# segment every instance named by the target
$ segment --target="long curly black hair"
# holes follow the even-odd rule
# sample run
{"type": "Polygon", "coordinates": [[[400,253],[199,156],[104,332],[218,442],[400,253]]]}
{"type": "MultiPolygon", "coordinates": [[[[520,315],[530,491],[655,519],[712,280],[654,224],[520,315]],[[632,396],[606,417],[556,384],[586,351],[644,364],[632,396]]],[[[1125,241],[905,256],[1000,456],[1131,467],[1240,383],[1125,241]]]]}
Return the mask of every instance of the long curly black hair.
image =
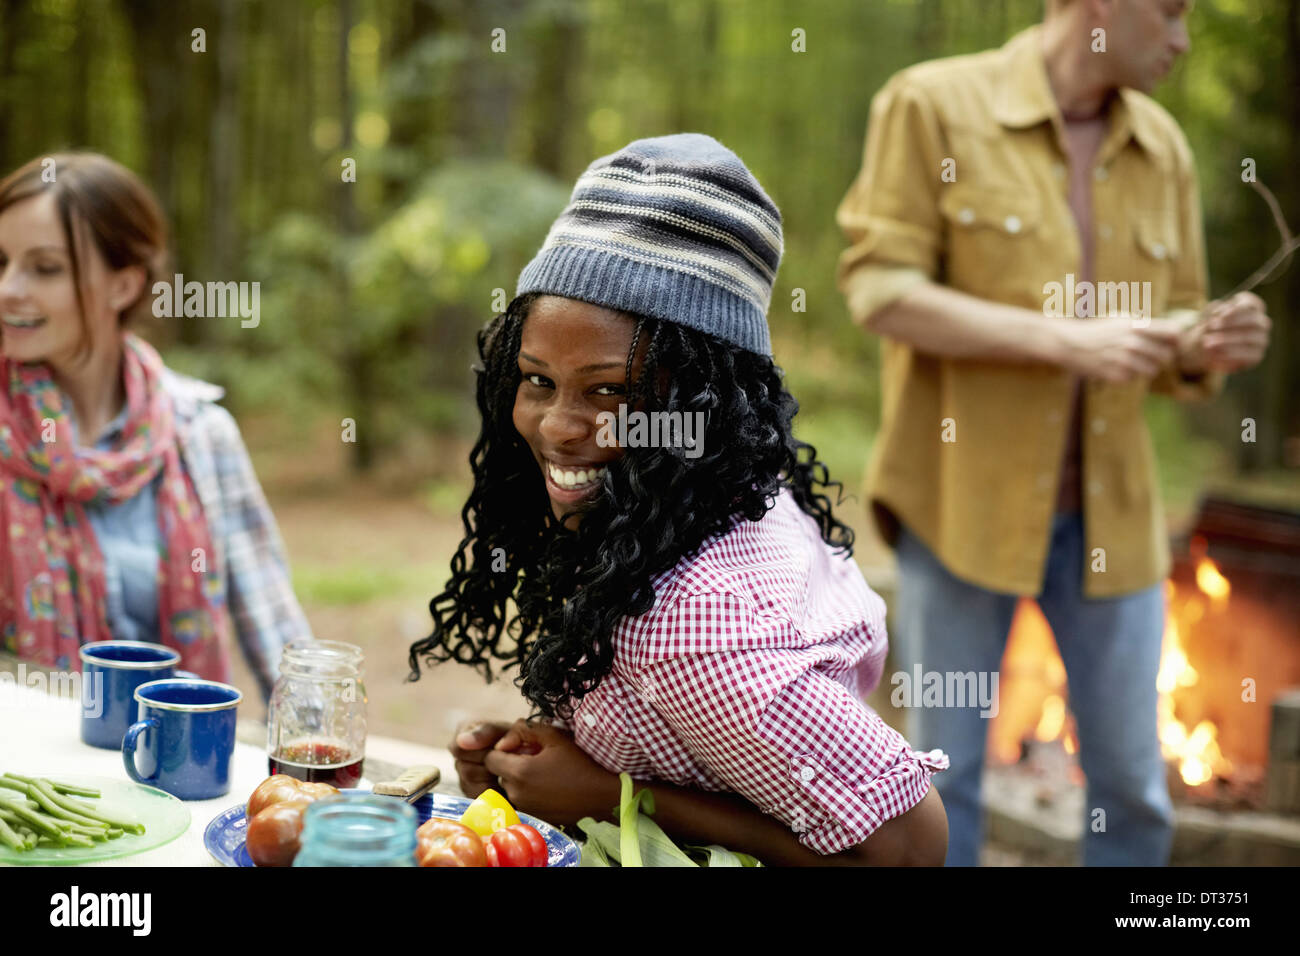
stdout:
{"type": "Polygon", "coordinates": [[[430,604],[434,631],[409,649],[410,681],[419,679],[421,656],[430,665],[452,660],[481,668],[491,683],[491,657],[521,669],[515,682],[540,716],[570,719],[578,700],[597,686],[613,665],[611,636],[620,617],[648,612],[655,598],[651,580],[742,519],[758,521],[773,504],[781,486],[788,486],[800,508],[816,520],[826,544],[852,555],[854,532],[834,516],[829,498],[813,489],[836,487],[814,447],[792,437],[792,421],[800,406],[783,386],[781,370],[770,359],[670,322],[638,316],[627,363],[625,403],[641,410],[706,414],[702,452],[692,460],[679,448],[629,448],[606,468],[600,493],[584,509],[576,532],[555,518],[536,459],[511,420],[521,374],[517,362],[524,322],[537,293],[518,297],[478,334],[477,401],[483,426],[469,457],[475,484],[461,515],[466,533],[451,563],[452,577],[430,604]],[[633,359],[643,336],[650,343],[636,384],[630,383],[633,359]]]}

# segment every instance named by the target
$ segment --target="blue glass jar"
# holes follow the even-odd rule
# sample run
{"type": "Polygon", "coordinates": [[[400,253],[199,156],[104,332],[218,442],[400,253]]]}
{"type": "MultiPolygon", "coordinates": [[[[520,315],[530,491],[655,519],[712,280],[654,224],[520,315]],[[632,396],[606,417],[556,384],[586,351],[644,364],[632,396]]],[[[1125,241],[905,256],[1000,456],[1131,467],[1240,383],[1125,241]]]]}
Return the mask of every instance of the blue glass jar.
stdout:
{"type": "Polygon", "coordinates": [[[366,867],[415,866],[417,816],[413,807],[401,799],[370,794],[357,794],[323,799],[312,804],[305,810],[300,850],[292,866],[366,867]]]}

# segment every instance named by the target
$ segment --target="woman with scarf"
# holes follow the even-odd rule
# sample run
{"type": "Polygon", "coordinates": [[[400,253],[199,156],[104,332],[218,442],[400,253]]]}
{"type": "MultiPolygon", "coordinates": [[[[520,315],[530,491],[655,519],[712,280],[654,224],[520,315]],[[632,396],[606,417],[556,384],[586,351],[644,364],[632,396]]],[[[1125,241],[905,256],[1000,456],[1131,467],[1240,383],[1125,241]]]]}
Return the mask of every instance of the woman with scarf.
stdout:
{"type": "Polygon", "coordinates": [[[793,438],[791,423],[798,407],[773,362],[766,316],[782,251],[781,214],[740,159],[708,135],[682,134],[638,141],[588,166],[542,248],[520,277],[514,301],[479,336],[478,402],[483,426],[470,458],[475,484],[463,512],[466,532],[445,590],[432,600],[433,632],[410,649],[413,678],[421,664],[451,660],[479,666],[491,680],[491,658],[521,668],[518,682],[534,713],[513,725],[478,721],[462,726],[452,744],[463,791],[472,797],[493,786],[520,809],[562,826],[588,816],[608,821],[619,800],[620,772],[653,794],[655,821],[676,840],[748,852],[769,865],[943,864],[947,818],[929,777],[948,765],[942,752],[918,753],[862,701],[880,679],[887,647],[883,605],[851,558],[853,533],[832,513],[829,476],[812,447],[793,438]]]}
{"type": "Polygon", "coordinates": [[[270,692],[284,643],[312,635],[291,587],[283,544],[232,416],[218,404],[222,389],[169,371],[153,348],[129,330],[134,320],[149,309],[154,281],[163,277],[167,226],[154,196],[130,171],[100,155],[78,152],[34,159],[0,183],[0,647],[56,670],[78,670],[80,644],[123,638],[160,643],[181,652],[181,667],[213,680],[231,679],[230,640],[236,638],[265,698],[270,692]]]}

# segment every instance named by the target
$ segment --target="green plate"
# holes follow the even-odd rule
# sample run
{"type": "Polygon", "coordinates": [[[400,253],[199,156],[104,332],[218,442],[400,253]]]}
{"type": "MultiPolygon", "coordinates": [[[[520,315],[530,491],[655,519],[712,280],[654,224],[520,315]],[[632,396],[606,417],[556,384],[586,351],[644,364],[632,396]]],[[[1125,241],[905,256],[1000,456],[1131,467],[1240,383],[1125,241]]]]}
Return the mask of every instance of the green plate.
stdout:
{"type": "MultiPolygon", "coordinates": [[[[59,848],[43,846],[20,852],[0,844],[0,864],[71,865],[129,856],[157,848],[171,842],[187,830],[191,819],[190,809],[179,799],[161,790],[119,778],[59,773],[24,773],[26,777],[46,777],[64,783],[98,789],[102,795],[99,799],[74,797],[113,814],[140,822],[146,827],[142,835],[124,834],[118,838],[86,847],[59,848]]],[[[0,788],[0,796],[7,799],[22,797],[18,791],[0,788]]]]}

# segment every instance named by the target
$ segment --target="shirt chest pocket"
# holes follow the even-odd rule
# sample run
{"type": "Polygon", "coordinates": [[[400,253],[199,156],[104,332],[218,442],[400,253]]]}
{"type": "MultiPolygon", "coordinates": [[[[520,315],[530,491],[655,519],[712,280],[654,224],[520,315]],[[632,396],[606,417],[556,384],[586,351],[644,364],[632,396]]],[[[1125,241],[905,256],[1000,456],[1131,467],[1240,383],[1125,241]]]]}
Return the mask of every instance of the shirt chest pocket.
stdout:
{"type": "Polygon", "coordinates": [[[939,207],[944,218],[947,241],[944,267],[946,283],[957,289],[982,298],[1041,309],[1045,233],[1040,199],[1029,191],[1014,191],[1009,187],[990,188],[971,183],[959,183],[949,186],[941,195],[939,207]]]}

